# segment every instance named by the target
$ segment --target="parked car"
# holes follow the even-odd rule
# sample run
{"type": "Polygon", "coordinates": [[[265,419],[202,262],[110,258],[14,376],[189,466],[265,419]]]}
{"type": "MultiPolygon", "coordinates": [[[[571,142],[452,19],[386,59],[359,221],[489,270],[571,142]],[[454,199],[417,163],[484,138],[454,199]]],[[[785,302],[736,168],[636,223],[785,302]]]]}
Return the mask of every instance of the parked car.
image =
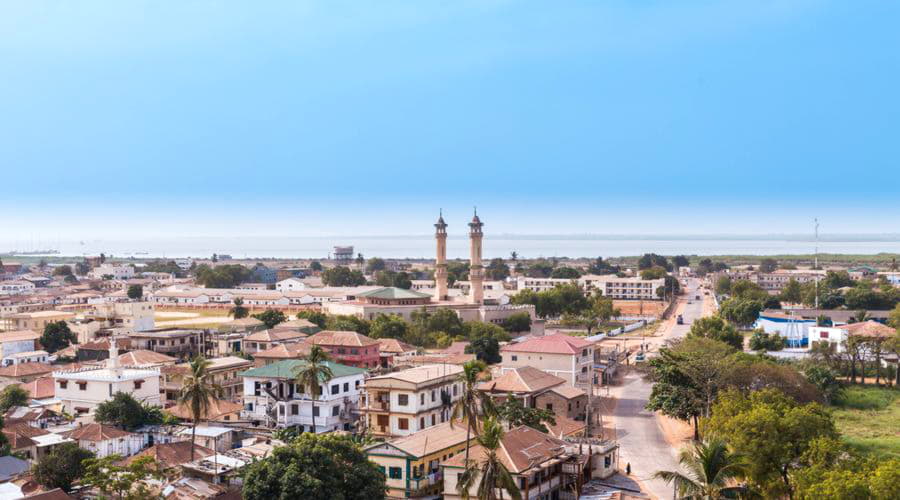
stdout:
{"type": "Polygon", "coordinates": [[[682,315],[678,315],[676,321],[678,325],[683,325],[684,323],[683,317],[682,315]]]}

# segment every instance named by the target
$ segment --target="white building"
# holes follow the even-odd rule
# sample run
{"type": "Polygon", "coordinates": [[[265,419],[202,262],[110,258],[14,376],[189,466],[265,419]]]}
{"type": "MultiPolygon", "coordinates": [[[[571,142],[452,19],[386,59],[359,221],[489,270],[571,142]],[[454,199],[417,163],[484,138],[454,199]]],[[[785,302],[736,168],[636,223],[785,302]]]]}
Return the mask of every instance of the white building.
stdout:
{"type": "Polygon", "coordinates": [[[104,277],[112,276],[113,279],[120,280],[133,278],[135,274],[134,268],[130,265],[120,265],[104,263],[89,272],[89,276],[94,279],[104,279],[104,277]]]}
{"type": "Polygon", "coordinates": [[[36,288],[34,284],[28,281],[20,280],[13,280],[11,281],[6,281],[0,282],[0,295],[16,295],[29,293],[33,292],[36,288]]]}
{"type": "Polygon", "coordinates": [[[805,319],[801,317],[782,313],[768,312],[759,316],[757,321],[755,327],[763,329],[767,334],[776,334],[787,339],[787,347],[794,348],[806,348],[809,346],[810,334],[810,328],[816,327],[816,321],[811,319],[805,319]]]}
{"type": "Polygon", "coordinates": [[[91,413],[100,403],[110,400],[117,391],[130,394],[140,402],[160,407],[160,373],[158,368],[151,369],[124,368],[120,365],[118,351],[114,340],[110,344],[110,356],[104,368],[85,368],[57,371],[53,372],[56,395],[65,411],[74,415],[91,413]]]}
{"type": "Polygon", "coordinates": [[[585,291],[593,291],[601,293],[605,297],[620,300],[662,300],[657,291],[665,285],[665,278],[646,280],[639,277],[619,277],[615,275],[584,275],[577,280],[585,291]]]}
{"type": "Polygon", "coordinates": [[[39,333],[29,330],[12,331],[0,333],[0,355],[4,360],[16,354],[36,351],[35,343],[40,337],[39,333]]]}
{"type": "Polygon", "coordinates": [[[21,352],[2,358],[2,366],[7,366],[24,363],[48,363],[49,352],[43,350],[39,350],[35,351],[29,351],[21,352]]]}
{"type": "Polygon", "coordinates": [[[321,395],[313,401],[306,389],[296,383],[296,371],[306,365],[304,360],[284,360],[242,372],[244,410],[241,418],[259,421],[265,425],[282,428],[298,426],[305,431],[313,431],[313,424],[317,433],[339,430],[350,430],[355,422],[355,415],[366,370],[330,362],[326,362],[334,376],[320,387],[321,395]]]}
{"type": "Polygon", "coordinates": [[[136,454],[143,448],[144,441],[141,435],[124,431],[112,426],[97,423],[87,424],[70,431],[63,433],[63,435],[77,442],[80,448],[91,451],[99,458],[115,454],[126,457],[136,454]]]}
{"type": "Polygon", "coordinates": [[[276,283],[275,288],[276,290],[281,292],[292,291],[304,290],[308,287],[305,282],[298,278],[292,277],[280,281],[276,283]]]}

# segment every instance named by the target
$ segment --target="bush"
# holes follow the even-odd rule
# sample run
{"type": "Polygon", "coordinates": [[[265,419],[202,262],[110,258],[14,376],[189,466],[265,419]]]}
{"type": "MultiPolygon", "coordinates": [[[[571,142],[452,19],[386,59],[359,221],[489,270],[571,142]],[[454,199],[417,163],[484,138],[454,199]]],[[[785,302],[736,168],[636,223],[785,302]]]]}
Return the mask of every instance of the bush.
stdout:
{"type": "Polygon", "coordinates": [[[786,346],[786,339],[776,334],[769,334],[760,329],[755,330],[750,338],[749,343],[750,349],[754,351],[780,351],[786,346]]]}

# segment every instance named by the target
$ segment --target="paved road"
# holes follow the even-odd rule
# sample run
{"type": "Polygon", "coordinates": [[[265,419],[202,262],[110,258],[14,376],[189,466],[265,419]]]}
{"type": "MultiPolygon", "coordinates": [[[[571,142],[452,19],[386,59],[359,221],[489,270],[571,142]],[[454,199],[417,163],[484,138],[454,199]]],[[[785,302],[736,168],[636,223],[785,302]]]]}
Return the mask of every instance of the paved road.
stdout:
{"type": "MultiPolygon", "coordinates": [[[[620,449],[620,466],[630,462],[633,476],[641,481],[646,491],[660,500],[671,498],[673,489],[660,480],[651,479],[652,474],[659,470],[674,470],[678,468],[677,459],[677,450],[673,449],[665,439],[655,414],[644,409],[653,386],[637,374],[629,373],[624,379],[622,384],[610,389],[610,395],[616,397],[617,403],[613,416],[620,449]]],[[[651,352],[666,339],[679,338],[686,335],[693,320],[703,315],[703,300],[698,301],[693,299],[697,294],[698,280],[689,280],[684,297],[677,306],[684,319],[684,325],[676,325],[674,319],[662,326],[662,336],[653,338],[651,352]]]]}

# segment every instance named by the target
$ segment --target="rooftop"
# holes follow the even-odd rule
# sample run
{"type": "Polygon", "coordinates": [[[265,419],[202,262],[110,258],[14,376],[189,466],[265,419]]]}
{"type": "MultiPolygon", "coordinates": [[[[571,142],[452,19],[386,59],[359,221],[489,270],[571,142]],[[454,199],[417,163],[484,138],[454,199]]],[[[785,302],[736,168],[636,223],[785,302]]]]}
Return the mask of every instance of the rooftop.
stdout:
{"type": "Polygon", "coordinates": [[[504,352],[520,352],[554,354],[580,354],[582,349],[592,346],[592,343],[577,337],[570,336],[562,333],[538,337],[534,337],[521,343],[504,345],[501,349],[504,352]]]}
{"type": "Polygon", "coordinates": [[[428,294],[396,287],[385,287],[383,288],[358,293],[357,297],[385,299],[385,300],[404,299],[419,299],[428,298],[432,297],[428,294]]]}
{"type": "Polygon", "coordinates": [[[456,376],[464,370],[461,366],[449,364],[429,364],[407,369],[370,378],[365,382],[369,384],[377,381],[398,380],[417,384],[439,379],[443,377],[456,376]]]}
{"type": "Polygon", "coordinates": [[[548,373],[533,367],[527,366],[508,371],[504,374],[496,379],[479,383],[477,388],[482,391],[497,392],[530,393],[561,385],[565,383],[564,379],[548,373]]]}
{"type": "Polygon", "coordinates": [[[121,438],[134,435],[134,434],[124,431],[112,426],[96,423],[92,423],[77,428],[71,431],[67,431],[62,435],[76,440],[99,441],[121,438]]]}
{"type": "Polygon", "coordinates": [[[0,377],[7,377],[14,378],[46,374],[53,372],[53,367],[46,363],[21,363],[13,365],[0,368],[0,377]]]}
{"type": "Polygon", "coordinates": [[[339,346],[350,347],[363,347],[367,346],[378,345],[377,341],[364,335],[351,331],[334,331],[326,330],[317,333],[307,338],[306,342],[313,345],[339,346]]]}
{"type": "MultiPolygon", "coordinates": [[[[566,442],[526,426],[520,426],[505,433],[501,441],[500,449],[497,454],[504,466],[513,474],[518,474],[564,453],[566,442]]],[[[482,462],[486,457],[484,448],[479,445],[474,445],[469,451],[470,459],[482,462]]],[[[454,467],[464,467],[465,454],[460,453],[444,462],[443,465],[454,467]]]]}
{"type": "Polygon", "coordinates": [[[267,358],[290,359],[299,359],[309,354],[311,346],[303,342],[295,342],[297,343],[284,344],[280,344],[264,350],[255,353],[253,358],[267,358]]]}
{"type": "Polygon", "coordinates": [[[386,444],[401,450],[415,457],[422,457],[466,442],[467,427],[461,422],[457,422],[451,427],[451,422],[445,422],[413,434],[383,443],[374,444],[367,447],[366,452],[386,444]]]}
{"type": "Polygon", "coordinates": [[[870,320],[863,322],[850,324],[838,327],[848,332],[849,335],[856,336],[874,338],[889,338],[894,336],[898,332],[893,328],[889,327],[881,323],[870,320]]]}
{"type": "MultiPolygon", "coordinates": [[[[264,366],[255,368],[245,371],[240,374],[243,377],[275,378],[288,379],[292,379],[296,377],[296,373],[307,364],[305,360],[299,359],[286,359],[264,366]]],[[[353,367],[329,361],[323,364],[330,368],[335,378],[349,376],[358,375],[366,373],[365,369],[353,367]]]]}
{"type": "Polygon", "coordinates": [[[40,334],[30,330],[18,330],[14,331],[9,331],[0,333],[0,342],[10,342],[28,340],[37,340],[40,338],[40,334]]]}

